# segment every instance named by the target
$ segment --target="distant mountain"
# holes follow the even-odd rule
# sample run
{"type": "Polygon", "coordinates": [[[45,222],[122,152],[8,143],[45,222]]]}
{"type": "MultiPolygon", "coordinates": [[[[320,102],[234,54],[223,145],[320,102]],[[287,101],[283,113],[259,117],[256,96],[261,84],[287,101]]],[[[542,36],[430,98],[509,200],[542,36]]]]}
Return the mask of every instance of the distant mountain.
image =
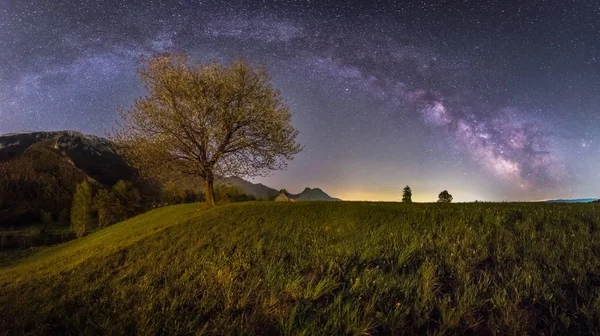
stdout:
{"type": "Polygon", "coordinates": [[[218,183],[221,183],[234,186],[240,189],[244,193],[248,195],[252,195],[258,199],[265,200],[271,200],[275,198],[279,193],[279,191],[266,186],[260,183],[256,184],[250,182],[238,177],[226,177],[218,179],[218,183]]]}
{"type": "Polygon", "coordinates": [[[594,202],[598,200],[598,198],[586,198],[582,199],[564,199],[548,200],[544,202],[551,203],[587,203],[594,202]]]}
{"type": "MultiPolygon", "coordinates": [[[[238,177],[228,177],[226,178],[220,178],[217,182],[234,186],[240,189],[243,193],[254,196],[258,199],[267,200],[272,200],[279,195],[279,191],[264,185],[260,183],[256,184],[250,182],[238,177]]],[[[299,201],[339,201],[340,199],[331,197],[319,188],[314,188],[312,189],[307,187],[300,194],[295,194],[287,193],[288,198],[299,201]]]]}
{"type": "Polygon", "coordinates": [[[288,193],[287,195],[290,199],[298,201],[340,201],[340,199],[336,198],[330,196],[319,188],[314,188],[312,189],[307,187],[299,194],[292,194],[288,193]]]}
{"type": "Polygon", "coordinates": [[[98,185],[111,186],[120,180],[132,180],[135,175],[135,170],[129,167],[123,158],[117,154],[109,140],[94,136],[71,131],[15,133],[0,136],[0,226],[27,224],[39,220],[42,210],[52,214],[56,220],[60,216],[68,216],[77,183],[87,180],[98,185]]]}
{"type": "MultiPolygon", "coordinates": [[[[115,149],[114,145],[107,139],[74,131],[16,133],[0,135],[0,225],[16,223],[28,223],[39,220],[41,210],[52,213],[55,218],[61,213],[70,208],[76,185],[85,179],[97,185],[111,186],[120,180],[136,180],[137,173],[115,149]]],[[[217,182],[237,187],[245,194],[264,200],[273,200],[280,192],[260,183],[255,184],[238,177],[219,178],[217,182]]],[[[329,196],[320,189],[307,188],[299,195],[291,195],[295,200],[339,200],[329,196]]],[[[149,197],[158,197],[151,194],[157,191],[153,186],[140,183],[135,185],[142,191],[142,195],[149,197]]],[[[197,181],[179,181],[182,186],[196,190],[201,189],[197,181]]]]}
{"type": "Polygon", "coordinates": [[[52,149],[58,154],[69,160],[72,164],[91,178],[104,185],[113,185],[121,179],[129,180],[133,178],[135,172],[115,150],[111,142],[107,139],[74,131],[55,131],[51,132],[16,133],[0,135],[0,162],[5,162],[24,154],[32,145],[41,143],[52,149]]]}

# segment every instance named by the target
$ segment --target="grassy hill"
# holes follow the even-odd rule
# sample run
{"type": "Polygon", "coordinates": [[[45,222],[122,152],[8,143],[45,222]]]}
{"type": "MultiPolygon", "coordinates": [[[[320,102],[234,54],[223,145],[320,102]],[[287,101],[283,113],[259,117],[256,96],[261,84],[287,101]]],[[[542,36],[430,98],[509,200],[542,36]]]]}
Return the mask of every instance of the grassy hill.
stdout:
{"type": "Polygon", "coordinates": [[[40,249],[4,261],[0,268],[0,334],[188,334],[229,334],[233,333],[284,334],[379,334],[466,333],[489,334],[546,333],[571,334],[600,333],[600,204],[417,204],[326,202],[285,203],[259,202],[229,205],[205,211],[198,203],[161,208],[68,243],[40,249]]]}

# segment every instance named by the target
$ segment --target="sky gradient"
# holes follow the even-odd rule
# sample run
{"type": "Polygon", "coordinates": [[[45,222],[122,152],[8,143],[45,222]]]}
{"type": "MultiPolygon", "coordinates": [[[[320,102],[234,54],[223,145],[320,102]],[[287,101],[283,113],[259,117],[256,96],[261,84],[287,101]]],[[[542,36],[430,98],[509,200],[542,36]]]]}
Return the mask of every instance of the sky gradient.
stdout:
{"type": "Polygon", "coordinates": [[[190,54],[194,60],[228,62],[239,57],[266,68],[294,114],[293,121],[304,149],[286,170],[254,181],[300,193],[306,186],[321,188],[333,196],[348,200],[400,200],[403,186],[411,185],[414,201],[435,201],[440,190],[447,189],[457,201],[539,200],[553,198],[600,197],[600,1],[525,1],[518,5],[508,1],[411,1],[395,2],[260,1],[65,1],[62,5],[49,1],[29,2],[0,0],[0,133],[25,131],[72,129],[103,136],[114,127],[118,108],[130,106],[144,91],[135,71],[142,57],[161,52],[178,51],[190,54]]]}

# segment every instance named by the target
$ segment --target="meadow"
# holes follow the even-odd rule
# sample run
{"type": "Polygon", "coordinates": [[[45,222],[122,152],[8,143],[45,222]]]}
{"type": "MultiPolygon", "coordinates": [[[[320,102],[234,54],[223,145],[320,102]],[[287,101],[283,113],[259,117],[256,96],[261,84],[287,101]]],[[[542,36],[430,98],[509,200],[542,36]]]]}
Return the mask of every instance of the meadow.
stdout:
{"type": "Polygon", "coordinates": [[[0,263],[0,335],[25,334],[174,334],[355,335],[364,334],[600,334],[600,204],[489,203],[467,204],[417,204],[349,202],[306,202],[302,203],[248,202],[207,209],[201,204],[187,204],[160,208],[64,244],[21,251],[0,263]]]}

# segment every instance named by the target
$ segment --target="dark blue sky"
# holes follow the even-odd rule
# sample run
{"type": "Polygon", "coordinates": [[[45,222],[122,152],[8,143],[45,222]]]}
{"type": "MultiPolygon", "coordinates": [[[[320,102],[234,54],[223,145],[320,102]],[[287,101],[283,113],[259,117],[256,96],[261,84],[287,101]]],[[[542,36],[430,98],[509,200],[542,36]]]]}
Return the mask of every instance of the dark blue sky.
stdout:
{"type": "Polygon", "coordinates": [[[238,56],[266,67],[294,113],[294,123],[306,148],[286,170],[256,181],[299,193],[305,186],[320,187],[334,196],[346,199],[399,200],[404,184],[412,187],[415,200],[434,201],[441,189],[448,189],[457,200],[531,200],[560,197],[600,197],[600,1],[562,1],[416,1],[389,2],[265,1],[66,1],[61,4],[50,2],[0,1],[0,132],[60,129],[72,129],[102,135],[113,128],[119,106],[127,108],[143,91],[135,72],[140,58],[157,52],[184,51],[200,61],[229,61],[238,56]]]}

